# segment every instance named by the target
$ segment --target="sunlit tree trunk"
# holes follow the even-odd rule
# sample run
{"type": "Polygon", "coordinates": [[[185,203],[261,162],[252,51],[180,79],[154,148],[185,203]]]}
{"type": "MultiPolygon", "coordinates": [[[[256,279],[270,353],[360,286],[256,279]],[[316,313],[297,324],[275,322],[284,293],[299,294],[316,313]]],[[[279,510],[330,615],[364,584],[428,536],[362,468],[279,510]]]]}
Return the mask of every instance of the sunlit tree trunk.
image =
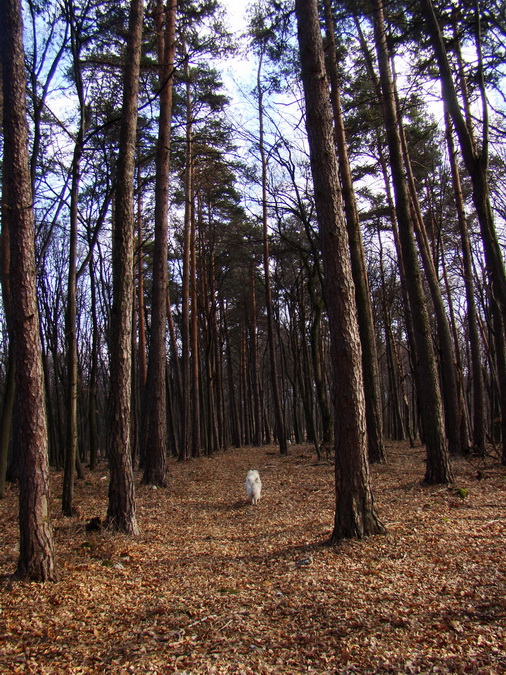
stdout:
{"type": "Polygon", "coordinates": [[[168,266],[168,222],[171,130],[175,44],[176,2],[172,0],[164,10],[163,2],[159,1],[157,5],[158,55],[160,70],[159,84],[160,91],[159,128],[156,155],[155,214],[155,231],[153,265],[153,292],[151,318],[151,335],[147,376],[143,426],[144,468],[142,482],[160,487],[167,487],[167,402],[166,379],[167,358],[166,349],[168,266]],[[162,18],[165,14],[165,26],[162,18]]]}
{"type": "Polygon", "coordinates": [[[362,351],[363,372],[365,393],[369,456],[372,462],[386,462],[383,434],[382,408],[376,339],[366,264],[359,219],[348,154],[344,123],[341,108],[334,25],[331,8],[330,0],[324,0],[327,43],[327,56],[326,61],[331,87],[331,100],[333,112],[341,182],[350,250],[362,351]]]}
{"type": "MultiPolygon", "coordinates": [[[[192,217],[190,227],[190,305],[191,309],[190,326],[190,334],[191,372],[190,378],[191,384],[191,455],[197,458],[201,453],[201,427],[200,382],[199,336],[198,323],[199,309],[197,267],[197,239],[196,235],[197,225],[197,218],[192,217]]],[[[202,204],[199,198],[199,213],[198,222],[202,223],[202,204]]]]}
{"type": "Polygon", "coordinates": [[[360,537],[385,531],[375,511],[370,483],[360,341],[349,249],[338,175],[338,166],[334,143],[332,119],[324,61],[323,47],[316,0],[296,0],[299,47],[306,109],[306,120],[325,278],[325,288],[331,340],[331,355],[334,379],[333,396],[335,424],[336,482],[336,502],[333,543],[345,537],[360,537]]]}
{"type": "Polygon", "coordinates": [[[191,365],[190,360],[191,356],[190,345],[190,297],[191,223],[193,215],[193,157],[192,142],[193,130],[189,62],[186,53],[185,64],[186,94],[186,156],[185,179],[185,201],[183,247],[182,306],[181,310],[182,320],[182,357],[181,361],[182,379],[181,419],[182,437],[180,452],[180,460],[188,460],[191,455],[191,431],[190,427],[191,411],[191,365]]]}
{"type": "Polygon", "coordinates": [[[130,534],[137,534],[139,530],[136,515],[135,493],[132,466],[131,406],[132,357],[133,267],[134,197],[133,193],[139,76],[143,15],[143,0],[132,0],[130,7],[129,28],[124,71],[122,116],[120,130],[112,248],[113,302],[111,317],[111,334],[109,422],[109,462],[110,474],[107,525],[112,529],[130,534]]]}
{"type": "Polygon", "coordinates": [[[144,291],[144,273],[143,258],[144,254],[143,243],[143,235],[142,189],[141,172],[140,166],[137,171],[138,175],[137,182],[137,319],[138,341],[138,357],[139,387],[141,398],[144,396],[147,377],[147,360],[145,308],[144,291]]]}
{"type": "Polygon", "coordinates": [[[56,577],[54,551],[49,512],[49,483],[48,442],[44,382],[36,291],[36,278],[34,236],[34,220],[28,152],[28,129],[26,117],[26,87],[21,4],[18,0],[0,0],[0,15],[2,19],[0,50],[3,73],[3,93],[4,99],[3,130],[4,138],[2,219],[4,228],[9,228],[10,242],[11,338],[16,366],[16,386],[17,424],[15,439],[20,465],[19,488],[19,521],[20,543],[16,575],[20,578],[41,581],[53,581],[56,577]]]}

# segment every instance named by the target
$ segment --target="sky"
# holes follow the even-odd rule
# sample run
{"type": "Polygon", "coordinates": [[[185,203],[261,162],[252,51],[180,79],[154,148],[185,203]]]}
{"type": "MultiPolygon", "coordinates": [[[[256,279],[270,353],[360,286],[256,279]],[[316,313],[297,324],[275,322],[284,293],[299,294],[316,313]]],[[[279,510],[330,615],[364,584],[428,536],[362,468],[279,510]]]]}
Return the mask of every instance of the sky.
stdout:
{"type": "Polygon", "coordinates": [[[243,0],[222,0],[222,5],[226,8],[230,23],[230,27],[234,32],[243,30],[246,25],[246,21],[245,17],[247,9],[250,3],[243,0]]]}

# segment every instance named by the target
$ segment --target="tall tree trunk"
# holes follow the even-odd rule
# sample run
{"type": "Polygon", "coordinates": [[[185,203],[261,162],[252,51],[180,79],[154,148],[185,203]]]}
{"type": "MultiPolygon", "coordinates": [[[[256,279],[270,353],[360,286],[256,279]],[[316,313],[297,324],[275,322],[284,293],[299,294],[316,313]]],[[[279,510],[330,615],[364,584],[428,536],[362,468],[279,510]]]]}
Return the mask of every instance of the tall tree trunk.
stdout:
{"type": "Polygon", "coordinates": [[[172,369],[175,382],[175,389],[174,402],[171,412],[172,427],[171,432],[173,436],[176,456],[180,457],[181,439],[181,425],[176,422],[180,420],[182,416],[177,417],[178,412],[177,407],[177,401],[181,406],[182,396],[182,379],[178,349],[178,344],[174,322],[169,291],[167,293],[167,313],[168,325],[171,349],[173,357],[172,360],[172,369]]]}
{"type": "Polygon", "coordinates": [[[10,242],[11,326],[10,342],[13,348],[16,367],[17,425],[15,438],[20,465],[19,490],[19,522],[20,542],[16,576],[20,578],[41,581],[52,581],[56,579],[55,559],[49,511],[49,484],[48,441],[44,382],[36,291],[36,277],[34,235],[34,220],[28,150],[28,129],[26,117],[26,86],[21,3],[17,0],[0,0],[0,14],[2,18],[2,29],[0,37],[0,50],[3,73],[3,131],[4,137],[2,218],[4,227],[9,229],[10,242]]]}
{"type": "Polygon", "coordinates": [[[228,327],[227,310],[223,296],[222,294],[220,297],[220,309],[223,319],[223,327],[226,367],[228,394],[228,398],[230,417],[231,441],[236,448],[241,446],[241,433],[237,400],[237,378],[234,374],[234,369],[229,328],[228,327]]]}
{"type": "Polygon", "coordinates": [[[447,483],[452,481],[452,475],[447,444],[445,434],[442,402],[428,312],[421,277],[411,215],[408,188],[404,172],[401,140],[397,115],[395,96],[384,21],[383,0],[373,0],[375,41],[378,60],[391,168],[399,233],[399,241],[403,259],[403,266],[414,334],[415,347],[416,353],[412,355],[415,362],[415,374],[424,441],[427,449],[427,458],[425,480],[429,483],[447,483]]]}
{"type": "Polygon", "coordinates": [[[457,387],[458,387],[461,410],[460,421],[461,429],[460,436],[462,440],[464,452],[468,452],[470,447],[471,442],[469,416],[469,411],[466,399],[462,361],[462,353],[459,335],[458,323],[455,310],[455,300],[448,270],[447,256],[444,244],[442,239],[440,239],[441,253],[441,269],[445,292],[448,299],[449,319],[448,318],[452,336],[455,355],[457,387]]]}
{"type": "Polygon", "coordinates": [[[323,308],[323,302],[322,298],[318,297],[314,285],[314,275],[312,270],[310,270],[307,286],[313,309],[313,316],[310,327],[310,339],[311,355],[316,394],[321,417],[322,429],[322,443],[325,445],[332,443],[333,433],[333,427],[332,414],[329,406],[327,390],[322,363],[321,320],[323,308]]]}
{"type": "Polygon", "coordinates": [[[390,438],[397,440],[403,440],[407,437],[401,407],[399,391],[402,391],[402,399],[404,399],[403,384],[399,372],[399,366],[396,352],[394,346],[395,341],[392,332],[392,319],[390,309],[391,304],[390,299],[387,295],[387,289],[385,275],[383,246],[381,234],[378,227],[379,264],[381,284],[381,301],[383,321],[384,323],[385,346],[388,379],[390,390],[390,415],[391,423],[390,438]]]}
{"type": "Polygon", "coordinates": [[[193,133],[190,78],[188,55],[186,53],[185,64],[186,92],[186,138],[185,201],[183,246],[182,313],[182,387],[181,414],[182,439],[180,460],[188,460],[191,455],[191,433],[190,429],[191,389],[190,334],[190,272],[191,250],[191,226],[193,206],[193,178],[192,137],[193,133]]]}
{"type": "Polygon", "coordinates": [[[9,344],[6,378],[1,410],[0,435],[0,499],[5,497],[5,487],[9,455],[10,443],[12,429],[13,413],[15,402],[15,366],[12,346],[9,344]]]}
{"type": "MultiPolygon", "coordinates": [[[[388,162],[380,130],[376,128],[376,145],[385,188],[385,193],[392,230],[393,237],[398,259],[398,265],[402,296],[405,313],[405,320],[409,351],[408,349],[413,371],[416,349],[414,335],[414,330],[407,288],[403,257],[399,237],[399,232],[396,212],[388,169],[388,162]]],[[[358,17],[354,14],[354,22],[360,41],[366,64],[367,71],[377,95],[379,102],[383,97],[380,83],[374,68],[372,56],[362,30],[358,17]]],[[[410,439],[411,446],[413,446],[412,434],[414,433],[409,420],[409,409],[406,393],[402,384],[403,402],[406,426],[410,439]]],[[[394,351],[398,365],[401,365],[397,351],[393,342],[394,351]]],[[[400,382],[404,382],[403,377],[400,382]]]]}
{"type": "MultiPolygon", "coordinates": [[[[419,202],[406,139],[403,124],[399,123],[399,129],[407,178],[408,191],[410,196],[413,224],[423,266],[433,305],[438,334],[441,369],[445,376],[441,378],[441,385],[444,407],[445,427],[449,450],[452,455],[462,454],[469,446],[467,434],[462,434],[465,427],[461,424],[464,417],[464,397],[459,385],[457,361],[446,307],[443,298],[423,219],[419,202]]],[[[394,79],[394,86],[398,117],[401,120],[399,101],[397,97],[396,84],[394,79]]]]}
{"type": "MultiPolygon", "coordinates": [[[[9,456],[15,398],[15,369],[13,345],[9,341],[6,378],[1,409],[0,448],[0,498],[5,497],[5,486],[9,456]]],[[[10,243],[9,230],[7,221],[3,221],[0,245],[0,275],[2,290],[3,307],[9,334],[12,334],[11,321],[10,294],[10,243]]],[[[2,78],[2,71],[0,67],[0,85],[2,78]]],[[[0,88],[0,95],[4,96],[0,88]]],[[[0,113],[0,124],[1,122],[1,111],[0,113]]]]}
{"type": "Polygon", "coordinates": [[[160,93],[159,127],[156,154],[155,214],[155,231],[153,265],[153,292],[151,318],[151,335],[146,386],[146,404],[144,410],[144,436],[142,440],[144,449],[144,464],[143,483],[163,487],[167,487],[167,401],[166,378],[167,358],[166,347],[167,303],[168,273],[168,222],[171,130],[175,44],[176,0],[169,2],[165,10],[165,29],[163,20],[164,10],[163,2],[159,0],[157,6],[158,52],[160,71],[159,83],[160,93]]]}
{"type": "Polygon", "coordinates": [[[143,0],[132,0],[130,7],[129,28],[125,61],[123,89],[123,101],[118,154],[112,249],[113,299],[111,318],[110,394],[109,409],[109,458],[110,475],[107,523],[112,529],[130,534],[138,534],[132,462],[131,413],[131,373],[132,356],[131,349],[133,302],[133,267],[134,197],[133,193],[137,116],[137,108],[143,16],[143,0]]]}
{"type": "Polygon", "coordinates": [[[467,321],[469,333],[469,341],[472,378],[473,444],[482,455],[485,451],[485,405],[483,371],[482,372],[481,354],[472,266],[472,254],[464,206],[461,182],[453,136],[448,113],[446,111],[445,116],[446,134],[452,178],[453,189],[462,248],[463,276],[465,288],[467,305],[467,321]]]}
{"type": "MultiPolygon", "coordinates": [[[[501,320],[501,314],[496,310],[493,314],[494,324],[493,328],[494,334],[498,392],[500,412],[500,425],[502,441],[501,464],[506,465],[506,367],[506,353],[504,347],[506,327],[501,320]]],[[[493,297],[491,302],[496,302],[493,297]]]]}
{"type": "Polygon", "coordinates": [[[90,358],[89,394],[88,399],[89,429],[89,445],[90,455],[89,459],[90,471],[97,469],[99,446],[98,419],[98,366],[99,344],[99,335],[97,315],[96,286],[93,264],[93,256],[91,256],[89,261],[90,281],[91,310],[92,330],[92,342],[90,358]]]}
{"type": "Polygon", "coordinates": [[[267,158],[265,150],[264,131],[263,89],[261,81],[262,60],[263,52],[259,60],[257,75],[258,112],[259,120],[259,145],[261,160],[262,182],[262,217],[263,239],[263,254],[265,293],[267,328],[267,334],[270,368],[270,376],[276,428],[276,434],[281,454],[286,455],[288,451],[284,421],[279,390],[278,371],[274,334],[272,296],[270,280],[270,260],[268,226],[267,193],[267,158]]]}
{"type": "Polygon", "coordinates": [[[302,364],[300,375],[300,386],[302,394],[302,399],[306,422],[306,434],[308,442],[314,443],[318,450],[318,441],[317,437],[314,413],[313,386],[311,375],[309,351],[306,337],[307,323],[304,292],[304,280],[302,276],[299,285],[299,332],[301,336],[301,344],[300,344],[302,364]]]}
{"type": "Polygon", "coordinates": [[[137,296],[138,350],[139,389],[142,400],[144,397],[147,378],[147,364],[146,355],[147,353],[146,338],[145,302],[144,295],[144,274],[143,259],[144,255],[143,242],[142,182],[141,179],[141,167],[138,168],[137,189],[137,296]]]}
{"type": "Polygon", "coordinates": [[[421,7],[437,62],[442,85],[444,102],[451,117],[458,137],[463,158],[473,186],[473,198],[481,230],[486,262],[487,272],[490,277],[502,316],[502,322],[506,326],[506,274],[503,257],[494,222],[490,201],[488,180],[487,176],[489,155],[488,122],[488,115],[482,63],[479,4],[475,2],[476,47],[479,61],[478,80],[483,111],[483,127],[481,149],[476,143],[471,130],[460,108],[459,100],[438,19],[435,12],[432,0],[421,0],[421,7]]]}
{"type": "Polygon", "coordinates": [[[328,84],[325,72],[323,48],[316,0],[296,0],[296,9],[302,77],[306,106],[306,122],[325,277],[325,289],[329,319],[333,373],[334,409],[336,439],[335,443],[336,503],[334,529],[331,541],[336,542],[344,537],[360,537],[385,531],[375,511],[370,483],[367,447],[365,408],[361,362],[361,351],[349,249],[339,183],[338,166],[334,145],[332,115],[328,97],[328,84]]]}
{"type": "Polygon", "coordinates": [[[262,431],[260,401],[259,386],[258,378],[259,376],[258,353],[257,324],[256,282],[255,269],[255,265],[252,261],[250,268],[250,348],[250,375],[252,396],[253,408],[253,445],[259,447],[262,443],[262,431]]]}
{"type": "Polygon", "coordinates": [[[65,316],[66,362],[67,367],[66,378],[66,432],[65,455],[62,495],[62,513],[67,516],[75,515],[74,496],[75,468],[77,456],[78,437],[77,406],[78,393],[77,389],[78,377],[77,348],[77,260],[78,204],[81,173],[81,161],[84,149],[84,141],[86,125],[85,119],[86,115],[83,85],[80,64],[81,38],[77,24],[73,0],[68,0],[65,4],[65,12],[70,26],[73,67],[80,112],[79,126],[75,143],[72,165],[72,178],[70,200],[70,217],[69,262],[67,292],[67,304],[65,316]]]}
{"type": "MultiPolygon", "coordinates": [[[[196,226],[197,220],[194,213],[190,225],[190,298],[191,308],[190,331],[191,375],[191,453],[192,457],[198,457],[201,453],[201,430],[200,389],[199,383],[200,373],[199,344],[198,318],[199,314],[199,308],[197,286],[197,247],[196,226]]],[[[199,200],[199,223],[202,223],[202,207],[201,200],[199,200]]]]}
{"type": "Polygon", "coordinates": [[[382,409],[378,358],[375,331],[365,257],[347,147],[344,123],[341,107],[334,26],[330,0],[324,0],[327,45],[327,56],[326,61],[331,87],[331,100],[333,112],[341,182],[349,242],[362,351],[362,359],[365,395],[369,458],[373,462],[386,462],[383,434],[382,409]]]}
{"type": "Polygon", "coordinates": [[[145,465],[144,456],[145,449],[142,441],[144,437],[142,428],[143,418],[142,412],[146,397],[147,363],[146,331],[144,285],[144,265],[143,226],[143,214],[142,168],[139,162],[137,167],[136,192],[137,206],[135,219],[136,223],[134,250],[134,288],[132,338],[132,459],[134,463],[138,453],[139,468],[143,469],[145,465]]]}

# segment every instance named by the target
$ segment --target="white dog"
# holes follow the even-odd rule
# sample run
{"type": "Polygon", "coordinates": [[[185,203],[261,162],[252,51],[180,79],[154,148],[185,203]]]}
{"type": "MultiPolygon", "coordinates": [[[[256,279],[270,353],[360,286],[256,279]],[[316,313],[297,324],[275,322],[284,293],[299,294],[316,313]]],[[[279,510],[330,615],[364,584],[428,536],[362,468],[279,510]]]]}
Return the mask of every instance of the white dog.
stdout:
{"type": "Polygon", "coordinates": [[[258,502],[261,496],[262,483],[258,471],[256,470],[249,470],[246,477],[245,488],[248,499],[252,505],[257,505],[258,502]]]}

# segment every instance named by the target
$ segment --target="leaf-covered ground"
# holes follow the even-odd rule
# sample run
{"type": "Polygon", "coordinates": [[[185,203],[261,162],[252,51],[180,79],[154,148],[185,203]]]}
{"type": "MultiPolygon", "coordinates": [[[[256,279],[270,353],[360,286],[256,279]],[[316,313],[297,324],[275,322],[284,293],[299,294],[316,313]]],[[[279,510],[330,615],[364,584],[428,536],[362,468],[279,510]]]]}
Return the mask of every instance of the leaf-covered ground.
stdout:
{"type": "Polygon", "coordinates": [[[86,531],[84,524],[94,516],[105,516],[108,478],[105,469],[79,481],[75,490],[80,517],[68,520],[59,515],[60,474],[53,474],[53,518],[60,582],[48,584],[11,582],[17,558],[17,488],[10,486],[6,499],[0,501],[0,573],[0,673],[144,673],[290,675],[302,673],[474,673],[493,675],[506,672],[506,565],[505,549],[506,471],[493,461],[479,466],[462,459],[455,463],[456,482],[452,487],[420,485],[424,472],[424,450],[399,444],[388,446],[389,464],[372,468],[376,506],[389,534],[329,547],[323,545],[331,531],[333,515],[333,473],[331,463],[317,463],[310,447],[292,446],[288,458],[281,458],[274,447],[246,448],[170,466],[170,489],[158,490],[137,484],[138,513],[142,534],[136,538],[86,531]],[[263,497],[258,508],[246,504],[242,490],[247,469],[258,468],[263,480],[263,497]]]}

